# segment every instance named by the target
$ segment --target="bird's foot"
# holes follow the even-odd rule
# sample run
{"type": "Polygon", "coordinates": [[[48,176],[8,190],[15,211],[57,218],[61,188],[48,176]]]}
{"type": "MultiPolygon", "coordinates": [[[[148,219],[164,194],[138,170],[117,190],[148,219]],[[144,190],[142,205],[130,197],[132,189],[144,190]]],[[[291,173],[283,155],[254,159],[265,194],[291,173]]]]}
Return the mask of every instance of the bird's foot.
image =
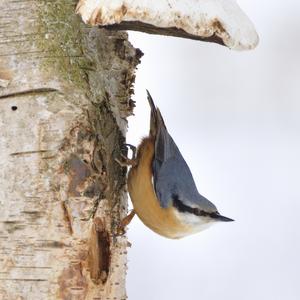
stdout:
{"type": "Polygon", "coordinates": [[[127,150],[127,147],[131,149],[130,150],[132,151],[132,159],[135,160],[136,158],[136,151],[137,151],[136,147],[130,144],[123,144],[123,148],[126,148],[127,150]]]}
{"type": "Polygon", "coordinates": [[[115,158],[115,160],[120,166],[124,167],[131,166],[135,166],[137,165],[136,154],[136,147],[130,144],[124,144],[122,147],[123,150],[127,149],[126,150],[127,153],[129,147],[132,152],[132,157],[130,158],[123,154],[120,155],[122,159],[122,161],[117,158],[115,158]]]}
{"type": "Polygon", "coordinates": [[[121,220],[117,230],[117,235],[124,235],[126,232],[125,228],[127,227],[132,220],[135,215],[136,214],[134,208],[126,217],[121,220]]]}

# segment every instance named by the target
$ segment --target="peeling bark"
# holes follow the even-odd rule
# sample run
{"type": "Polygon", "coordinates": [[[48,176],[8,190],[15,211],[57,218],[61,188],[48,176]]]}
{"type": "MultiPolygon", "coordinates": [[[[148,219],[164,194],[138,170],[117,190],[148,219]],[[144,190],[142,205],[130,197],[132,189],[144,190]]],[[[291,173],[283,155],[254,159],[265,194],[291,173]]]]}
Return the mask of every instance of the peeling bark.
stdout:
{"type": "Polygon", "coordinates": [[[0,209],[0,299],[125,299],[126,248],[127,244],[126,236],[116,236],[118,224],[127,212],[127,199],[125,187],[125,170],[113,161],[120,153],[121,146],[124,142],[127,124],[126,118],[132,113],[133,103],[131,99],[135,68],[142,54],[128,43],[127,34],[108,31],[83,25],[74,13],[76,3],[72,1],[8,1],[0,0],[0,209]]]}

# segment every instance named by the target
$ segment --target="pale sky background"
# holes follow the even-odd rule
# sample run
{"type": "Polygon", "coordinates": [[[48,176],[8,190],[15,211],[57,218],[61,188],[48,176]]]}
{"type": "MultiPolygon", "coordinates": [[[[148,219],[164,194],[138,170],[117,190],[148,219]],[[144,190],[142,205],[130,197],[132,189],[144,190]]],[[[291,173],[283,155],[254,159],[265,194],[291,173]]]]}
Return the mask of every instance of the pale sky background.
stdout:
{"type": "Polygon", "coordinates": [[[149,89],[156,103],[160,107],[168,128],[191,169],[199,191],[216,205],[221,213],[236,220],[232,223],[220,223],[197,235],[174,241],[161,237],[148,229],[137,218],[130,224],[128,234],[133,247],[129,251],[128,276],[127,287],[129,300],[300,300],[300,294],[300,88],[300,2],[295,0],[238,0],[240,5],[254,23],[260,37],[260,45],[252,52],[234,52],[218,45],[167,37],[160,37],[137,33],[130,33],[130,41],[145,53],[137,73],[135,117],[130,118],[128,141],[135,145],[148,133],[149,108],[147,103],[145,89],[149,89]]]}

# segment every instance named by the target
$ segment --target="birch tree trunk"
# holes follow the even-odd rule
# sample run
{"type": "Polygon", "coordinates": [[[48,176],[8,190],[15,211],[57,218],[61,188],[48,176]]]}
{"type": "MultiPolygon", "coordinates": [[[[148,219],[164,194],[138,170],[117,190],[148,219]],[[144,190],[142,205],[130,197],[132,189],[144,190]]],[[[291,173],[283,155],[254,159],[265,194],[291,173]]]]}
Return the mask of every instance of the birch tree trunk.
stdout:
{"type": "Polygon", "coordinates": [[[135,68],[142,53],[130,46],[126,34],[85,26],[74,13],[76,2],[68,0],[43,1],[39,0],[0,0],[0,300],[31,299],[125,299],[126,248],[127,244],[126,236],[117,236],[116,229],[120,220],[127,214],[127,200],[125,182],[126,171],[114,162],[114,158],[120,155],[121,146],[124,142],[127,124],[126,117],[132,113],[133,103],[130,99],[135,68]]]}

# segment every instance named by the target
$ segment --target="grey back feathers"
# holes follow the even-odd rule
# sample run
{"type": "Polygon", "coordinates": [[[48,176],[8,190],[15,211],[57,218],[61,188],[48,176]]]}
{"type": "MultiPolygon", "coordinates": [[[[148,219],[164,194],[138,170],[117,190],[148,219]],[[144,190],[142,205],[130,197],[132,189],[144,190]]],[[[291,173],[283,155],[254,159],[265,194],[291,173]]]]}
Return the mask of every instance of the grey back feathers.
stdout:
{"type": "Polygon", "coordinates": [[[152,98],[148,91],[148,99],[151,109],[150,131],[150,135],[155,138],[155,152],[152,166],[153,170],[154,189],[162,207],[166,208],[173,204],[173,199],[178,199],[186,206],[194,208],[198,208],[207,212],[213,212],[217,211],[215,205],[198,193],[193,177],[189,168],[173,139],[168,132],[160,112],[155,106],[152,98]]]}

